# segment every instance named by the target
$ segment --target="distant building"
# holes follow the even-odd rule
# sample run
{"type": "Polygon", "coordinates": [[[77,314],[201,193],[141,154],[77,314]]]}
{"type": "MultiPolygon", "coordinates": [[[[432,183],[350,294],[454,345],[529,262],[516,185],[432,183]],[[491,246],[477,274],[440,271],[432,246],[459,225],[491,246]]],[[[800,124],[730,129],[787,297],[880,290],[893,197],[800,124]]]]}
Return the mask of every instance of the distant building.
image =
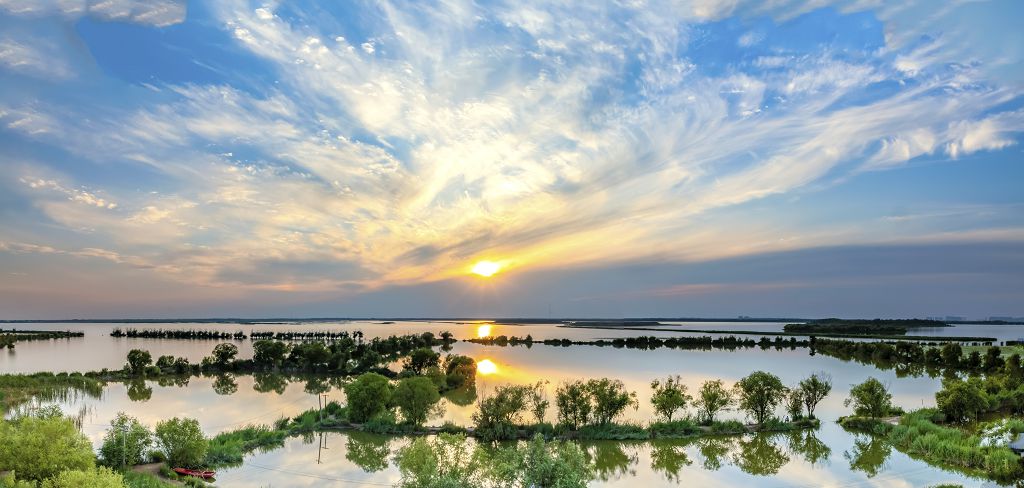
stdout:
{"type": "Polygon", "coordinates": [[[961,316],[946,316],[944,320],[952,322],[957,321],[965,321],[965,318],[961,316]]]}
{"type": "Polygon", "coordinates": [[[987,319],[990,321],[1004,321],[1008,322],[1014,320],[1014,318],[1009,316],[991,316],[987,319]]]}
{"type": "Polygon", "coordinates": [[[943,321],[944,319],[943,317],[939,316],[931,316],[927,317],[928,320],[939,321],[943,321]]]}

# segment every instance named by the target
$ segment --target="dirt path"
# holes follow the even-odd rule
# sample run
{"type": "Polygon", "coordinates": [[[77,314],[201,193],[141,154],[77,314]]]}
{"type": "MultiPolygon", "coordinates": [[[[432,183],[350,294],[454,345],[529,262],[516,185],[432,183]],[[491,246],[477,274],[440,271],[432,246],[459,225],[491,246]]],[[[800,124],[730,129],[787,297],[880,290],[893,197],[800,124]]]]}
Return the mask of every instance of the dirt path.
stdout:
{"type": "Polygon", "coordinates": [[[178,486],[187,486],[181,481],[167,479],[160,475],[160,468],[165,463],[161,463],[153,463],[137,465],[132,467],[132,471],[151,475],[166,483],[178,486]]]}

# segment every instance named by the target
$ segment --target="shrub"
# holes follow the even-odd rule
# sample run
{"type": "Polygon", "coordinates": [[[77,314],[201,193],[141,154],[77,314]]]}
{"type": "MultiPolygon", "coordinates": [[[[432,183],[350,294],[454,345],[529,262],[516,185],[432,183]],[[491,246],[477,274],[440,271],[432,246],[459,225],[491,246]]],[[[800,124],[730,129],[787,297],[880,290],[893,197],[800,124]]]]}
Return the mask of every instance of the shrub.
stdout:
{"type": "Polygon", "coordinates": [[[728,408],[733,404],[733,399],[729,390],[725,388],[722,380],[712,380],[703,382],[694,403],[698,410],[698,417],[702,422],[710,424],[713,423],[718,412],[728,408]]]}
{"type": "Polygon", "coordinates": [[[743,410],[757,423],[763,423],[773,415],[773,411],[783,399],[786,392],[786,389],[779,378],[773,374],[762,371],[757,371],[738,381],[735,387],[739,407],[743,410]]]}
{"type": "Polygon", "coordinates": [[[850,391],[850,397],[844,401],[844,405],[848,406],[852,405],[857,416],[882,417],[888,415],[893,409],[891,401],[892,397],[886,386],[876,379],[872,377],[867,379],[863,383],[853,386],[850,391]]]}
{"type": "Polygon", "coordinates": [[[635,392],[627,392],[622,381],[604,378],[587,381],[587,388],[593,401],[593,417],[597,424],[608,424],[624,412],[627,407],[632,406],[635,410],[638,406],[635,392]]]}
{"type": "Polygon", "coordinates": [[[189,418],[175,418],[157,423],[155,431],[155,436],[168,461],[172,466],[199,467],[204,460],[208,449],[208,442],[201,430],[197,420],[189,418]]]}
{"type": "Polygon", "coordinates": [[[400,411],[405,422],[417,426],[422,425],[427,419],[431,411],[441,398],[436,385],[427,377],[411,377],[400,380],[392,395],[392,402],[400,411]]]}
{"type": "Polygon", "coordinates": [[[471,357],[460,355],[447,355],[445,362],[445,369],[447,388],[459,388],[465,386],[474,384],[476,379],[477,367],[475,360],[471,357]]]}
{"type": "Polygon", "coordinates": [[[503,440],[514,439],[518,434],[518,425],[521,421],[521,415],[527,406],[528,397],[531,391],[530,387],[519,385],[506,385],[496,388],[494,395],[479,399],[477,411],[472,414],[476,435],[483,441],[503,440]]]}
{"type": "Polygon", "coordinates": [[[981,380],[977,378],[972,378],[967,381],[962,381],[958,379],[944,380],[942,389],[935,394],[937,405],[940,411],[953,421],[959,421],[977,419],[981,413],[988,409],[988,396],[983,387],[981,380]]]}
{"type": "Polygon", "coordinates": [[[147,350],[131,349],[127,355],[127,362],[124,369],[130,374],[135,375],[140,375],[144,374],[145,370],[152,362],[152,356],[147,350]]]}
{"type": "Polygon", "coordinates": [[[392,393],[394,389],[387,378],[377,373],[365,373],[344,386],[347,402],[347,408],[350,421],[358,423],[364,422],[378,415],[387,410],[391,400],[392,393]]]}
{"type": "Polygon", "coordinates": [[[651,386],[653,391],[651,401],[655,411],[660,417],[667,421],[671,422],[675,412],[685,408],[692,398],[687,392],[687,387],[682,382],[679,376],[669,376],[663,383],[658,380],[652,381],[651,386]]]}
{"type": "Polygon", "coordinates": [[[421,375],[429,368],[439,366],[440,359],[440,355],[436,352],[429,348],[425,347],[413,350],[403,363],[403,370],[413,375],[421,375]]]}
{"type": "Polygon", "coordinates": [[[146,459],[145,455],[152,441],[152,432],[136,419],[119,412],[111,423],[111,427],[105,435],[100,451],[101,459],[104,465],[117,468],[122,468],[143,463],[146,459]]]}
{"type": "Polygon", "coordinates": [[[114,472],[108,468],[102,467],[97,469],[64,471],[52,478],[47,480],[42,483],[42,488],[122,488],[125,486],[123,478],[121,474],[114,472]]]}
{"type": "Polygon", "coordinates": [[[19,479],[37,481],[53,477],[64,471],[85,471],[94,468],[95,458],[91,443],[75,426],[71,419],[60,416],[48,411],[44,411],[34,416],[26,416],[7,421],[0,421],[0,471],[15,471],[19,479]]]}
{"type": "Polygon", "coordinates": [[[816,407],[831,391],[832,387],[831,377],[826,373],[815,373],[806,379],[801,381],[798,385],[808,417],[813,418],[816,407]]]}

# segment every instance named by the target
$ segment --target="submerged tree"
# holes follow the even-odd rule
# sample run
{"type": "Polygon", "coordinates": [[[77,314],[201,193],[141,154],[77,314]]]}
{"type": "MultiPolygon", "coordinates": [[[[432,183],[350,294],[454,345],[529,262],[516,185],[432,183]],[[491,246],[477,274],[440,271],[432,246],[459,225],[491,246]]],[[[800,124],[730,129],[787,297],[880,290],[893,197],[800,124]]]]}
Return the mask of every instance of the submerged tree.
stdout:
{"type": "Polygon", "coordinates": [[[850,396],[844,402],[845,406],[853,405],[855,414],[861,416],[876,417],[882,417],[888,415],[892,409],[892,396],[885,385],[875,378],[872,377],[859,384],[852,387],[850,391],[850,396]]]}
{"type": "Polygon", "coordinates": [[[814,418],[814,412],[818,404],[831,392],[832,386],[831,377],[826,373],[823,372],[819,373],[815,373],[799,383],[799,387],[808,418],[814,418]]]}

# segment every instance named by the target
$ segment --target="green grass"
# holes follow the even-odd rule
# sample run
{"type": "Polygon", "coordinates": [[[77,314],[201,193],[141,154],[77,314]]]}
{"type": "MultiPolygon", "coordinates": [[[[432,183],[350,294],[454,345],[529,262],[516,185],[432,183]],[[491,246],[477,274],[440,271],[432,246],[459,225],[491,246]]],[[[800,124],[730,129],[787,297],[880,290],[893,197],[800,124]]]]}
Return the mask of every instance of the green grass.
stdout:
{"type": "Polygon", "coordinates": [[[178,485],[164,481],[155,476],[145,473],[141,473],[132,471],[128,471],[123,473],[125,485],[128,488],[168,488],[177,487],[178,485]]]}
{"type": "MultiPolygon", "coordinates": [[[[1002,358],[1006,358],[1014,354],[1018,354],[1024,358],[1024,346],[994,346],[1000,348],[1002,358]]],[[[990,347],[991,346],[962,346],[964,358],[965,357],[976,351],[984,357],[990,347]]]]}
{"type": "Polygon", "coordinates": [[[210,440],[209,447],[206,458],[206,465],[213,467],[236,466],[241,464],[246,453],[261,449],[269,449],[282,446],[289,433],[281,430],[274,430],[270,427],[265,425],[259,426],[249,426],[239,429],[219,434],[210,440]]]}
{"type": "MultiPolygon", "coordinates": [[[[941,415],[934,409],[922,409],[904,415],[896,426],[874,419],[850,417],[841,420],[841,425],[847,428],[884,436],[895,447],[901,451],[930,463],[957,468],[970,474],[981,476],[1000,482],[1018,481],[1024,478],[1024,466],[1020,457],[1005,446],[981,446],[981,437],[965,429],[935,424],[941,415]]],[[[1014,423],[1015,428],[1024,426],[1019,423],[1014,423]]]]}
{"type": "Polygon", "coordinates": [[[28,375],[20,374],[10,374],[0,375],[0,412],[5,413],[28,401],[34,397],[41,400],[59,400],[78,393],[96,397],[102,393],[103,383],[97,379],[76,373],[69,374],[37,373],[28,375]]]}

